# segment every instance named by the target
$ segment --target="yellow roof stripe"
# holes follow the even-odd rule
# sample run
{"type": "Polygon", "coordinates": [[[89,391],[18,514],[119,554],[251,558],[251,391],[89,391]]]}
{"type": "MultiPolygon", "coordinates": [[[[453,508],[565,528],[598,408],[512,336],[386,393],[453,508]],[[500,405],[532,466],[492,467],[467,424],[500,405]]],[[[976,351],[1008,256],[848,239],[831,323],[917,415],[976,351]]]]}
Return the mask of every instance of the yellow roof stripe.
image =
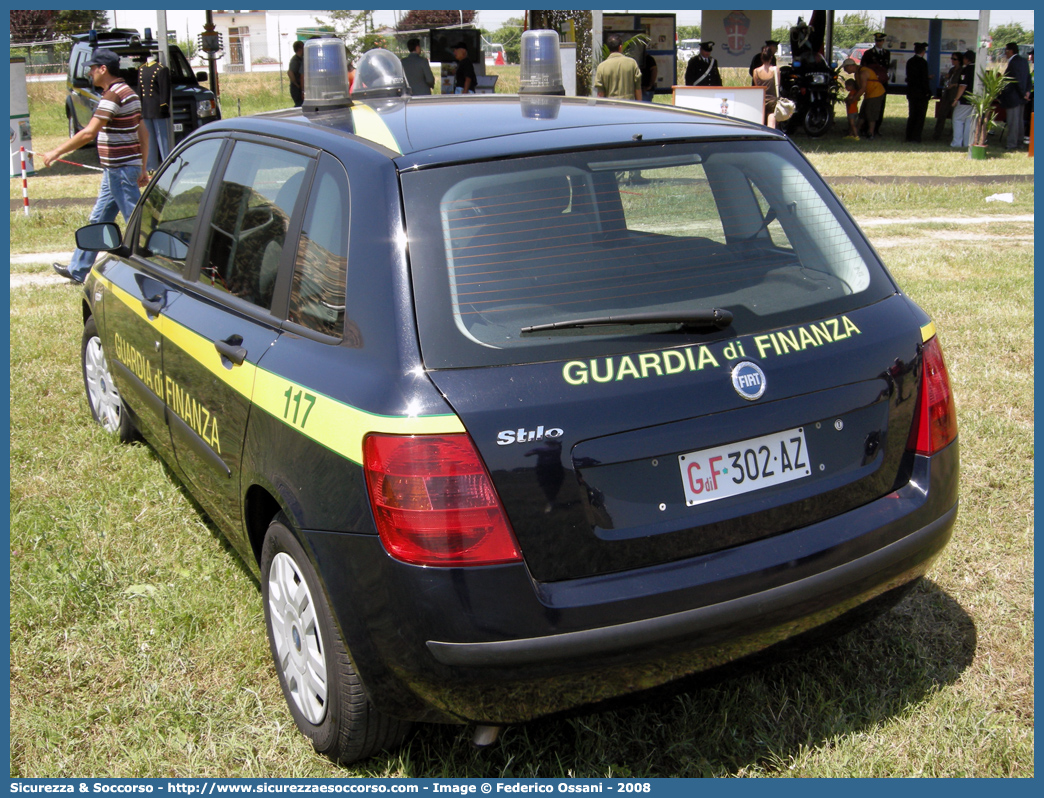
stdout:
{"type": "Polygon", "coordinates": [[[936,330],[934,321],[932,321],[921,327],[922,343],[926,342],[936,335],[936,330]]]}
{"type": "Polygon", "coordinates": [[[357,103],[352,106],[352,115],[355,133],[359,136],[378,144],[401,155],[401,150],[394,136],[384,121],[376,111],[368,106],[357,103]]]}
{"type": "Polygon", "coordinates": [[[100,275],[98,280],[104,283],[115,297],[215,376],[260,409],[314,441],[336,453],[357,463],[362,463],[362,439],[369,432],[409,435],[462,433],[466,430],[456,414],[416,416],[387,416],[370,413],[320,393],[304,385],[247,362],[229,369],[222,364],[220,355],[211,341],[163,315],[149,319],[140,301],[100,275]]]}

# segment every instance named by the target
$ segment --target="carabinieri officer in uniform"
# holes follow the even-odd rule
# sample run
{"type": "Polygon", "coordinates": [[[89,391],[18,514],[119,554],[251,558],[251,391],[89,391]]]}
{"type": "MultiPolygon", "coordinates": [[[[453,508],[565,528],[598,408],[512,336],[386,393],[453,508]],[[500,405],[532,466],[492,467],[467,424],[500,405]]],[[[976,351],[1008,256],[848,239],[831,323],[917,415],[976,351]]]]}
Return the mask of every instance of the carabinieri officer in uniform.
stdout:
{"type": "Polygon", "coordinates": [[[716,59],[711,55],[714,45],[713,40],[700,43],[700,52],[691,58],[687,66],[685,76],[685,84],[689,86],[723,86],[716,59]]]}

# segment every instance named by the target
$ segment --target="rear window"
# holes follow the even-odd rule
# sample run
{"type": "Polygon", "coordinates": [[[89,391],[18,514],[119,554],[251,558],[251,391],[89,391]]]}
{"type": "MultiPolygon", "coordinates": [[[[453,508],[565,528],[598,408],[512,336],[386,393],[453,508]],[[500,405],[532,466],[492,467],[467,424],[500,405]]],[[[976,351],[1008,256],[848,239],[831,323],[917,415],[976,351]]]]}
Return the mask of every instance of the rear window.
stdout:
{"type": "Polygon", "coordinates": [[[883,299],[895,288],[821,179],[787,142],[766,142],[720,142],[591,151],[432,169],[402,175],[410,253],[425,362],[431,368],[511,363],[613,353],[663,345],[665,336],[695,336],[701,340],[749,334],[844,312],[883,299]],[[683,312],[716,307],[733,313],[734,322],[728,330],[686,330],[677,324],[660,322],[523,332],[523,328],[597,318],[683,312]]]}

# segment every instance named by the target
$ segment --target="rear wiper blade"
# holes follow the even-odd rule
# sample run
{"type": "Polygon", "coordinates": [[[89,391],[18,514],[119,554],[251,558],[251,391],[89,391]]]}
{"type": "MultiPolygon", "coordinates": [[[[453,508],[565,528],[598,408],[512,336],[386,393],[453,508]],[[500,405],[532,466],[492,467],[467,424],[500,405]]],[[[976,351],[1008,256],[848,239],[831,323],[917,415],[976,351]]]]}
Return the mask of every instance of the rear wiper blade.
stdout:
{"type": "Polygon", "coordinates": [[[528,326],[521,329],[522,334],[556,330],[599,326],[660,324],[667,323],[681,324],[684,329],[724,329],[732,325],[733,315],[730,311],[718,308],[710,308],[691,311],[666,311],[593,317],[528,326]]]}

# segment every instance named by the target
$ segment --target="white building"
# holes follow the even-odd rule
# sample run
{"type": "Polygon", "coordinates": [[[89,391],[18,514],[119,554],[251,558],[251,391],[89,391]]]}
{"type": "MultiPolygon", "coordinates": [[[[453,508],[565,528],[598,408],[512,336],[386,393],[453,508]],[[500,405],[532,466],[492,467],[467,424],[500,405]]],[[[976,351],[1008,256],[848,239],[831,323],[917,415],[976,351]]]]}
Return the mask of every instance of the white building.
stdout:
{"type": "Polygon", "coordinates": [[[215,30],[221,34],[225,52],[218,61],[218,68],[222,73],[285,70],[293,54],[292,45],[299,37],[333,31],[333,24],[328,11],[314,10],[248,10],[244,11],[212,11],[215,30]]]}

